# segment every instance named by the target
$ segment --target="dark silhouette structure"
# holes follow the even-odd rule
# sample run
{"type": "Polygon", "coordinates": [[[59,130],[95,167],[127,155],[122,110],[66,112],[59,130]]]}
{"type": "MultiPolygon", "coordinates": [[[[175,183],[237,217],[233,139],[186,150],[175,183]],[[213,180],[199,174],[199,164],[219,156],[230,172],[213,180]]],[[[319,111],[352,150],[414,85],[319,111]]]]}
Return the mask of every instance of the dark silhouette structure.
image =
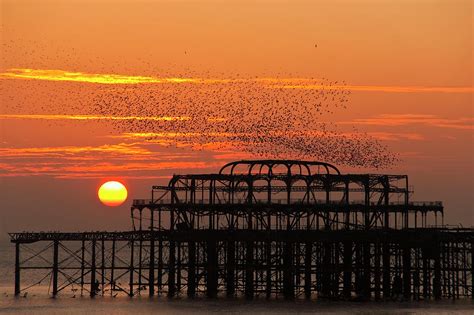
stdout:
{"type": "Polygon", "coordinates": [[[285,160],[257,160],[228,163],[216,174],[174,175],[167,186],[152,186],[151,199],[133,201],[131,212],[133,230],[124,232],[40,233],[11,233],[11,241],[16,244],[15,295],[21,293],[20,274],[29,269],[45,269],[45,277],[32,285],[50,279],[52,296],[69,287],[92,296],[123,293],[133,296],[139,294],[177,296],[228,296],[301,298],[356,299],[360,300],[399,299],[410,300],[473,297],[474,285],[474,228],[446,227],[443,222],[443,207],[441,202],[414,202],[409,199],[412,192],[407,175],[343,174],[334,166],[326,163],[285,160]],[[23,246],[29,249],[28,257],[21,259],[20,250],[23,246]]]}

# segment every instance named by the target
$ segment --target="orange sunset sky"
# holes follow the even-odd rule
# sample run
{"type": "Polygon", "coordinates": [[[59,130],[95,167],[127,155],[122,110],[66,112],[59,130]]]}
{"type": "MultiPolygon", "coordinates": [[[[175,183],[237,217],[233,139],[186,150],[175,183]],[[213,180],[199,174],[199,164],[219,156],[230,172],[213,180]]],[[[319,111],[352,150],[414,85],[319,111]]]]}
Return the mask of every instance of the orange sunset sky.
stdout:
{"type": "MultiPolygon", "coordinates": [[[[0,235],[17,230],[69,230],[128,229],[130,199],[123,205],[115,208],[104,207],[97,199],[96,190],[105,180],[121,180],[128,188],[130,198],[147,198],[152,184],[164,184],[173,173],[216,172],[220,166],[231,160],[256,157],[254,152],[244,150],[217,126],[223,121],[236,127],[241,123],[220,108],[249,104],[250,111],[257,111],[266,98],[279,98],[297,104],[300,99],[309,101],[323,87],[348,93],[343,107],[328,102],[318,121],[303,120],[292,132],[308,138],[320,132],[321,123],[350,139],[367,137],[383,146],[397,161],[378,168],[341,161],[336,163],[343,172],[407,173],[415,191],[412,200],[442,200],[445,205],[445,223],[474,225],[473,190],[474,169],[473,154],[473,1],[452,0],[376,1],[361,0],[307,1],[120,0],[1,0],[0,139],[0,235]],[[174,124],[184,125],[197,119],[204,119],[214,132],[203,137],[199,130],[177,130],[174,124]],[[161,126],[159,131],[137,128],[152,120],[161,126]],[[154,101],[157,93],[165,96],[171,110],[154,101]]],[[[306,110],[280,101],[281,108],[304,116],[306,110]]],[[[315,152],[311,158],[330,159],[333,155],[330,147],[324,155],[315,152]]],[[[282,130],[271,130],[276,135],[293,136],[282,123],[282,130]]],[[[270,157],[286,157],[286,151],[270,157]]]]}

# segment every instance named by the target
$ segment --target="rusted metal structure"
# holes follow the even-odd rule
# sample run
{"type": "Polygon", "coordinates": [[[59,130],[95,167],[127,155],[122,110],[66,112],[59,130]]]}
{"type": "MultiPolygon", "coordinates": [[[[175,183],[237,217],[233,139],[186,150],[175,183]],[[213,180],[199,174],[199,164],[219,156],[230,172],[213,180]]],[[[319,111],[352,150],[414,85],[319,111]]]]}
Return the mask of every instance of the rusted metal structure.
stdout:
{"type": "Polygon", "coordinates": [[[45,233],[11,233],[11,241],[16,244],[15,294],[21,293],[20,275],[30,269],[45,269],[45,275],[38,283],[50,279],[51,295],[70,289],[92,295],[139,294],[177,296],[244,296],[248,298],[261,297],[353,299],[431,299],[473,297],[474,229],[444,226],[442,202],[412,202],[410,197],[412,192],[406,175],[342,174],[335,166],[326,163],[285,160],[235,161],[226,165],[216,174],[174,175],[167,186],[153,186],[150,199],[133,201],[131,212],[133,230],[125,232],[45,233]],[[45,244],[23,260],[20,254],[20,248],[45,244]],[[40,257],[45,265],[32,263],[40,257]]]}

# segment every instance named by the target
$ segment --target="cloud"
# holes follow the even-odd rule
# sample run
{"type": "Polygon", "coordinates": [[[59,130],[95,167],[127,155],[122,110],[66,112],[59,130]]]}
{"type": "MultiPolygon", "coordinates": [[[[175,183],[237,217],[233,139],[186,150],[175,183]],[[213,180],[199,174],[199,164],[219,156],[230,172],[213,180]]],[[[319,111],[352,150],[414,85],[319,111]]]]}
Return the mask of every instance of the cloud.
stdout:
{"type": "Polygon", "coordinates": [[[341,122],[341,124],[369,125],[374,126],[402,126],[415,124],[441,128],[447,128],[463,130],[474,130],[474,118],[470,117],[457,118],[455,119],[441,118],[435,115],[405,114],[383,114],[370,118],[356,119],[346,122],[341,122]]]}
{"type": "Polygon", "coordinates": [[[270,77],[256,78],[206,78],[194,77],[190,78],[180,77],[165,77],[133,75],[75,72],[56,69],[45,69],[11,68],[0,74],[0,79],[15,79],[34,80],[75,82],[116,85],[127,84],[125,85],[144,84],[160,84],[164,83],[171,84],[216,84],[239,83],[253,83],[260,84],[273,89],[292,89],[315,90],[336,90],[370,92],[401,93],[474,93],[474,87],[470,86],[390,86],[368,85],[356,85],[334,82],[330,82],[324,79],[306,78],[274,78],[270,77]]]}
{"type": "Polygon", "coordinates": [[[132,144],[121,143],[119,144],[108,144],[100,146],[74,146],[52,147],[38,147],[18,148],[8,147],[0,148],[0,157],[4,158],[9,157],[15,157],[19,158],[43,156],[43,157],[75,155],[80,154],[93,154],[102,153],[126,155],[150,155],[152,152],[136,144],[132,143],[132,144]]]}
{"type": "Polygon", "coordinates": [[[0,119],[22,119],[45,120],[109,120],[139,120],[162,121],[182,121],[189,120],[191,117],[179,116],[181,117],[161,116],[117,116],[83,115],[70,115],[48,114],[0,114],[0,119]]]}
{"type": "Polygon", "coordinates": [[[335,90],[339,90],[367,92],[374,92],[397,93],[474,93],[474,87],[440,87],[412,86],[388,86],[366,85],[334,85],[330,86],[316,85],[311,84],[307,85],[299,85],[273,85],[272,88],[293,89],[318,90],[325,90],[330,89],[335,90]]]}

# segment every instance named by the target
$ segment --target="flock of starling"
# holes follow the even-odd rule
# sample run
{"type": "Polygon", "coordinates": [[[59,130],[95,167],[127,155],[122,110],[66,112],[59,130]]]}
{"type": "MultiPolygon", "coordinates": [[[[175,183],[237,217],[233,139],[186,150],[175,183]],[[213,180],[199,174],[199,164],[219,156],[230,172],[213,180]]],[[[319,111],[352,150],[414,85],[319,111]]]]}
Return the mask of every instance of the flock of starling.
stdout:
{"type": "Polygon", "coordinates": [[[330,115],[348,106],[350,93],[345,87],[346,83],[317,78],[287,79],[288,75],[272,76],[271,78],[231,76],[227,74],[212,75],[208,73],[193,73],[187,69],[186,74],[174,75],[160,71],[159,77],[175,77],[198,78],[194,81],[173,81],[158,83],[126,84],[101,84],[24,80],[2,80],[1,91],[5,98],[11,97],[7,103],[16,108],[9,108],[10,112],[26,112],[21,97],[38,100],[37,109],[40,114],[75,114],[130,118],[108,121],[116,133],[140,134],[142,138],[151,143],[191,147],[196,150],[207,148],[217,151],[245,152],[257,158],[285,158],[323,161],[357,167],[384,168],[396,163],[397,158],[386,146],[368,135],[354,130],[348,133],[340,131],[335,123],[325,122],[330,115]],[[60,89],[60,93],[54,93],[54,89],[60,89]],[[35,84],[42,87],[35,89],[35,84]]]}
{"type": "Polygon", "coordinates": [[[324,122],[325,116],[332,114],[338,108],[346,108],[351,91],[344,89],[345,82],[333,82],[323,79],[245,79],[234,78],[226,80],[204,80],[200,82],[145,84],[107,88],[98,93],[93,101],[90,114],[98,114],[106,116],[125,116],[137,118],[111,122],[113,127],[118,133],[139,134],[148,141],[168,145],[185,145],[197,149],[209,147],[215,150],[226,150],[249,153],[257,158],[285,158],[309,160],[314,159],[352,166],[379,168],[387,167],[396,161],[396,157],[382,144],[370,136],[357,132],[345,133],[338,130],[336,124],[324,122]]]}

